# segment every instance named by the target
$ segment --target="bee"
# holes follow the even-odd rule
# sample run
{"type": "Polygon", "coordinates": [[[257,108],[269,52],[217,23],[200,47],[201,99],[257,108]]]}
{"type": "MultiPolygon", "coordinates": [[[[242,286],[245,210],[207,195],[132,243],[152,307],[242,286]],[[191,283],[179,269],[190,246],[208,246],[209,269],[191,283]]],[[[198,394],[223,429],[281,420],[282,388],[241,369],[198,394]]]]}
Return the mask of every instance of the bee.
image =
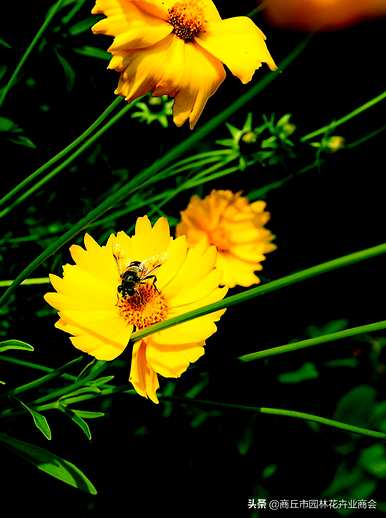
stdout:
{"type": "Polygon", "coordinates": [[[145,284],[150,280],[152,280],[152,285],[159,294],[159,291],[156,285],[157,279],[156,275],[153,272],[162,265],[162,258],[159,256],[149,258],[143,261],[131,261],[127,266],[123,266],[122,258],[116,250],[113,254],[117,264],[121,282],[117,287],[118,295],[124,298],[130,297],[138,293],[138,288],[140,284],[145,284]]]}

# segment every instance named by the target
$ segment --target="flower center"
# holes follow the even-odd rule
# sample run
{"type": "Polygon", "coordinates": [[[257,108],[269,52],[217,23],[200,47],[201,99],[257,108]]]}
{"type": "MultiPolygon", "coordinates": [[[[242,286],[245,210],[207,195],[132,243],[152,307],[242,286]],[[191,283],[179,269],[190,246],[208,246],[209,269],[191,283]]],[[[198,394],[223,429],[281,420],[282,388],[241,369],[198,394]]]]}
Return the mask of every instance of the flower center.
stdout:
{"type": "Polygon", "coordinates": [[[205,24],[205,18],[203,9],[199,4],[199,0],[184,0],[186,1],[176,2],[168,11],[169,16],[168,21],[173,27],[173,33],[178,37],[182,39],[186,42],[191,42],[203,31],[205,24]]]}
{"type": "Polygon", "coordinates": [[[211,244],[215,245],[218,250],[223,252],[228,251],[231,246],[231,244],[228,233],[227,231],[220,227],[219,227],[209,233],[209,240],[211,244]]]}
{"type": "Polygon", "coordinates": [[[131,296],[120,296],[117,304],[119,308],[121,316],[130,324],[133,324],[137,330],[142,329],[166,319],[167,313],[167,305],[163,296],[159,293],[154,285],[150,282],[137,285],[136,292],[131,296]]]}

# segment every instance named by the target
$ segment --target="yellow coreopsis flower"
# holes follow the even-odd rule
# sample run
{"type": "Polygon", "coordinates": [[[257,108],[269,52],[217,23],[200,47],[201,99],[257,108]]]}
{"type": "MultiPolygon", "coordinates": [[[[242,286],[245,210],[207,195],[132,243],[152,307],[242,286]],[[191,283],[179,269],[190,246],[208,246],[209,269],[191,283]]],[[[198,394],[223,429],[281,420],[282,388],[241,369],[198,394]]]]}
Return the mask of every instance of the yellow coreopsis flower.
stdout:
{"type": "MultiPolygon", "coordinates": [[[[165,218],[160,218],[153,227],[147,217],[137,219],[135,233],[131,238],[123,231],[111,236],[105,246],[100,246],[87,233],[84,238],[85,248],[73,244],[69,249],[75,265],[66,264],[63,268],[63,278],[51,274],[50,280],[57,292],[45,294],[46,301],[57,310],[60,318],[55,326],[73,336],[69,339],[75,347],[101,360],[112,360],[122,353],[128,343],[133,332],[223,298],[227,289],[219,286],[221,274],[215,269],[216,249],[203,243],[189,249],[185,237],[171,238],[168,222],[165,218]]],[[[167,377],[178,377],[194,362],[204,354],[205,340],[216,331],[216,322],[225,311],[221,310],[155,333],[135,343],[133,347],[130,380],[137,392],[158,403],[156,392],[159,386],[157,374],[167,377]]]]}
{"type": "Polygon", "coordinates": [[[124,96],[128,102],[151,91],[155,96],[168,95],[175,98],[173,114],[175,124],[180,127],[188,118],[192,129],[201,114],[208,99],[217,89],[225,78],[223,63],[245,84],[250,81],[256,69],[264,62],[274,71],[276,66],[265,44],[265,36],[248,17],[238,17],[222,20],[212,0],[97,0],[92,13],[107,16],[93,27],[94,33],[101,33],[116,37],[109,50],[113,57],[108,67],[121,73],[119,84],[115,93],[124,96]]]}
{"type": "Polygon", "coordinates": [[[234,193],[228,190],[214,190],[202,200],[197,196],[193,196],[186,210],[181,212],[181,221],[177,226],[176,232],[178,236],[186,235],[189,245],[200,243],[211,244],[216,246],[218,252],[217,257],[217,268],[223,272],[222,282],[229,287],[239,285],[246,287],[261,282],[254,272],[262,269],[261,263],[265,258],[265,254],[274,250],[276,246],[272,243],[273,235],[264,227],[271,215],[265,211],[266,202],[260,201],[250,203],[238,193],[234,193]]]}

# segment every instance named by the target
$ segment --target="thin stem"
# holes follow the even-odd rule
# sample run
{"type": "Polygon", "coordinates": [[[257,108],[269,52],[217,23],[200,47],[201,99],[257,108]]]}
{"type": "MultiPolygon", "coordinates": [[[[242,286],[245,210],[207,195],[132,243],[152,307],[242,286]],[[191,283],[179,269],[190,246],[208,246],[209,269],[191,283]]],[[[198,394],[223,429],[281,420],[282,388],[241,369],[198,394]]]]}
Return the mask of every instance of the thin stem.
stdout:
{"type": "Polygon", "coordinates": [[[303,412],[298,411],[267,407],[258,407],[212,401],[178,397],[169,397],[163,396],[161,400],[179,401],[189,405],[206,406],[231,410],[239,410],[259,414],[273,415],[283,417],[288,417],[316,423],[352,433],[366,436],[383,440],[386,440],[386,434],[382,432],[352,425],[331,419],[303,412]]]}
{"type": "MultiPolygon", "coordinates": [[[[45,375],[23,385],[17,387],[4,394],[4,396],[15,396],[23,393],[27,391],[32,390],[52,380],[65,374],[64,371],[83,360],[84,356],[80,356],[66,363],[60,367],[56,369],[54,369],[49,373],[45,375]]],[[[73,380],[76,377],[70,376],[65,378],[73,380]]]]}
{"type": "Polygon", "coordinates": [[[377,136],[384,132],[386,129],[386,125],[384,125],[368,133],[362,137],[358,139],[353,142],[347,144],[346,147],[348,149],[353,149],[360,145],[377,136]]]}
{"type": "MultiPolygon", "coordinates": [[[[0,361],[4,361],[7,363],[13,364],[31,369],[36,370],[43,372],[51,373],[55,372],[55,369],[35,363],[10,356],[4,354],[0,354],[0,361]]],[[[73,381],[77,379],[76,377],[65,373],[62,373],[61,377],[68,380],[73,381]]]]}
{"type": "MultiPolygon", "coordinates": [[[[20,284],[23,285],[38,285],[45,284],[49,283],[49,279],[48,277],[45,277],[41,278],[34,278],[26,279],[20,284]]],[[[4,287],[8,287],[11,286],[14,281],[12,280],[4,280],[0,281],[0,288],[4,287]]]]}
{"type": "MultiPolygon", "coordinates": [[[[105,200],[92,210],[83,218],[79,221],[68,231],[53,243],[43,252],[30,263],[17,277],[13,283],[0,298],[0,306],[5,303],[23,280],[29,277],[32,272],[49,257],[52,255],[82,230],[129,194],[133,188],[153,182],[156,174],[207,136],[232,115],[245,105],[255,96],[262,91],[275,79],[281,75],[276,72],[271,72],[266,74],[263,78],[218,115],[214,117],[198,130],[191,134],[191,136],[172,149],[161,158],[145,169],[135,178],[136,182],[129,182],[129,186],[125,186],[108,196],[105,200]],[[148,182],[144,182],[144,178],[148,178],[148,182]]],[[[311,38],[307,37],[295,48],[283,62],[280,67],[282,71],[290,65],[303,50],[311,38]]]]}
{"type": "Polygon", "coordinates": [[[367,333],[375,332],[386,328],[386,320],[355,327],[333,333],[331,333],[308,339],[290,343],[285,345],[279,346],[243,355],[238,358],[241,362],[249,362],[264,358],[270,357],[319,345],[324,343],[328,343],[367,333]]]}
{"type": "Polygon", "coordinates": [[[355,109],[341,118],[321,128],[306,135],[301,138],[301,142],[305,142],[318,136],[326,133],[327,131],[331,131],[372,107],[385,99],[386,99],[386,91],[381,93],[381,94],[355,109]]]}
{"type": "Polygon", "coordinates": [[[86,0],[77,0],[77,1],[72,9],[67,15],[63,17],[62,22],[65,25],[67,25],[77,14],[81,9],[86,2],[86,0]]]}
{"type": "Polygon", "coordinates": [[[252,288],[240,293],[223,299],[219,301],[188,312],[158,323],[136,332],[131,336],[131,341],[137,341],[145,337],[162,330],[201,316],[245,302],[257,297],[289,286],[337,269],[345,267],[386,253],[386,243],[331,260],[281,278],[263,285],[252,288]]]}
{"type": "Polygon", "coordinates": [[[19,62],[10,78],[5,86],[2,90],[0,97],[0,107],[2,106],[7,96],[11,89],[14,85],[19,75],[21,70],[25,64],[31,53],[34,49],[42,36],[57,13],[61,7],[65,0],[59,0],[54,6],[48,13],[43,23],[36,34],[32,41],[22,56],[19,62]]]}
{"type": "MultiPolygon", "coordinates": [[[[67,167],[79,156],[93,144],[107,131],[123,117],[132,106],[132,104],[126,105],[115,115],[89,138],[82,144],[66,159],[58,166],[30,188],[29,190],[22,194],[12,203],[0,213],[0,217],[3,217],[10,213],[15,207],[19,205],[28,198],[41,187],[53,178],[58,175],[61,171],[67,167]]],[[[43,167],[45,171],[47,169],[46,164],[38,170],[41,174],[43,167]]],[[[113,102],[105,113],[112,110],[113,102]]],[[[74,148],[75,141],[68,147],[74,148]]],[[[35,173],[34,173],[23,182],[25,182],[32,177],[35,173]]],[[[92,126],[96,127],[96,121],[92,126]]],[[[86,135],[88,130],[82,135],[86,135]]],[[[30,179],[29,181],[26,183],[30,183],[30,179]]]]}

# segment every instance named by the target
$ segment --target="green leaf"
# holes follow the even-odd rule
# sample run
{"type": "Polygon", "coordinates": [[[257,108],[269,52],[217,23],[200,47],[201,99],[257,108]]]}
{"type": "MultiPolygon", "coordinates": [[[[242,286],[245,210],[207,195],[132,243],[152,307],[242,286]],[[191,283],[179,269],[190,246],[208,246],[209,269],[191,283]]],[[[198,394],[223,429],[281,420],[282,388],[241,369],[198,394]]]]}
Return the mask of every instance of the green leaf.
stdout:
{"type": "Polygon", "coordinates": [[[386,450],[384,444],[375,444],[363,450],[360,456],[359,462],[366,471],[372,475],[378,478],[386,478],[386,450]]]}
{"type": "Polygon", "coordinates": [[[74,51],[80,54],[85,56],[103,60],[106,61],[110,59],[111,59],[111,55],[107,52],[103,50],[96,47],[89,46],[85,46],[74,48],[74,51]]]}
{"type": "Polygon", "coordinates": [[[7,48],[9,48],[10,50],[11,46],[11,45],[6,42],[3,38],[0,38],[0,46],[7,48]]]}
{"type": "Polygon", "coordinates": [[[7,138],[12,142],[16,144],[31,148],[36,148],[35,144],[27,137],[23,134],[23,130],[12,120],[4,117],[0,117],[0,132],[5,133],[7,138]]]}
{"type": "Polygon", "coordinates": [[[91,419],[103,417],[106,415],[105,412],[91,411],[82,410],[78,409],[72,409],[73,413],[74,412],[80,417],[84,419],[91,419]]]}
{"type": "Polygon", "coordinates": [[[19,350],[34,351],[34,347],[31,345],[25,342],[18,340],[10,339],[12,340],[8,340],[0,342],[0,353],[9,350],[19,350]]]}
{"type": "Polygon", "coordinates": [[[265,467],[262,473],[262,477],[264,480],[269,478],[276,472],[277,468],[277,464],[270,464],[265,467]]]}
{"type": "Polygon", "coordinates": [[[75,390],[64,395],[60,398],[60,401],[64,401],[67,399],[84,394],[95,393],[99,394],[101,391],[98,387],[94,386],[89,386],[87,387],[83,387],[75,390]]]}
{"type": "Polygon", "coordinates": [[[93,17],[88,17],[76,23],[69,28],[69,33],[73,36],[75,36],[87,31],[89,31],[91,27],[95,24],[96,20],[95,21],[95,16],[91,16],[93,17]]]}
{"type": "Polygon", "coordinates": [[[310,362],[306,362],[298,369],[294,371],[283,373],[278,376],[279,381],[282,383],[296,383],[312,379],[318,378],[319,376],[318,372],[314,364],[310,362]]]}
{"type": "Polygon", "coordinates": [[[373,410],[376,392],[373,387],[366,385],[359,385],[343,396],[338,403],[335,413],[336,419],[345,422],[353,424],[365,426],[369,423],[369,420],[373,410]]]}
{"type": "Polygon", "coordinates": [[[110,376],[106,376],[98,378],[89,383],[95,387],[99,387],[105,385],[114,379],[115,376],[113,375],[108,375],[110,376]]]}
{"type": "Polygon", "coordinates": [[[38,430],[50,441],[52,436],[50,427],[45,416],[33,409],[20,400],[18,400],[21,405],[30,413],[33,419],[35,425],[38,430]]]}
{"type": "Polygon", "coordinates": [[[26,460],[42,471],[53,477],[58,479],[71,486],[93,495],[97,495],[97,490],[91,482],[80,469],[70,462],[54,454],[48,450],[44,449],[23,441],[14,438],[0,432],[0,441],[26,460]]]}
{"type": "Polygon", "coordinates": [[[67,91],[71,91],[73,89],[75,81],[76,75],[76,74],[73,68],[69,62],[57,51],[59,50],[55,50],[55,53],[63,69],[64,74],[66,79],[66,85],[67,91]]]}
{"type": "Polygon", "coordinates": [[[80,428],[87,438],[88,440],[92,440],[92,436],[91,431],[86,421],[82,418],[81,413],[81,412],[64,407],[60,407],[63,412],[80,428]]]}

